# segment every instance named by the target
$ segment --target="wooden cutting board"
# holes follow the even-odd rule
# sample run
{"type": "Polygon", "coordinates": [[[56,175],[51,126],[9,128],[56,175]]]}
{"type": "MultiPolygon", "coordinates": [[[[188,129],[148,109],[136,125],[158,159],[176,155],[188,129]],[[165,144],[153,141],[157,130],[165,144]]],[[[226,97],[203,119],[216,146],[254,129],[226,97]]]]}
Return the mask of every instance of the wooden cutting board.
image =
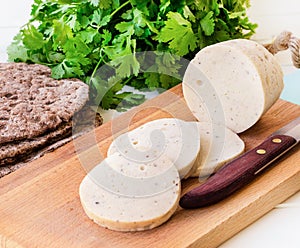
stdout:
{"type": "MultiPolygon", "coordinates": [[[[88,170],[101,161],[101,157],[105,156],[108,147],[115,135],[154,119],[165,117],[174,117],[186,120],[194,120],[182,97],[180,85],[133,110],[98,128],[95,132],[80,138],[45,156],[30,163],[16,172],[0,179],[0,247],[7,247],[108,247],[120,248],[129,247],[173,247],[216,247],[259,218],[300,189],[300,153],[299,146],[294,149],[268,169],[252,183],[229,198],[219,203],[209,207],[193,210],[185,210],[178,208],[174,216],[165,224],[153,230],[133,233],[121,233],[107,230],[96,225],[83,212],[79,199],[78,190],[80,183],[88,170]]],[[[246,150],[252,148],[277,129],[291,120],[300,115],[300,106],[279,100],[255,126],[241,135],[246,144],[246,150]]],[[[183,192],[197,183],[197,180],[189,179],[183,182],[183,192]]]]}

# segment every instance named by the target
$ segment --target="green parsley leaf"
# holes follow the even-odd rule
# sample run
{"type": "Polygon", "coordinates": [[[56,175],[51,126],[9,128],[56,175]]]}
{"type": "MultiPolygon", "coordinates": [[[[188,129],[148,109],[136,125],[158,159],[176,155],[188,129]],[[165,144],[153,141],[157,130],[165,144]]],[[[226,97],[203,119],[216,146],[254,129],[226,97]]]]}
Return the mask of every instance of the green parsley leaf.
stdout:
{"type": "Polygon", "coordinates": [[[23,43],[27,49],[36,50],[42,48],[45,42],[43,38],[43,34],[38,31],[33,25],[29,25],[26,27],[28,28],[23,30],[23,43]]]}
{"type": "Polygon", "coordinates": [[[138,75],[140,67],[140,65],[137,59],[134,54],[135,53],[136,45],[136,40],[131,40],[128,36],[126,43],[126,49],[121,53],[120,53],[118,57],[114,54],[115,58],[111,61],[111,63],[116,69],[117,67],[116,71],[117,75],[123,78],[129,77],[133,75],[138,75]]]}
{"type": "Polygon", "coordinates": [[[27,61],[29,58],[27,54],[28,50],[28,49],[23,46],[22,45],[22,37],[21,32],[14,37],[14,38],[13,42],[8,46],[7,50],[8,56],[8,60],[11,61],[27,61]]]}
{"type": "Polygon", "coordinates": [[[93,1],[98,1],[99,8],[102,9],[108,9],[110,8],[112,4],[112,0],[95,0],[93,1]]]}
{"type": "Polygon", "coordinates": [[[100,0],[90,0],[91,5],[95,6],[93,7],[98,7],[99,5],[100,0]]]}
{"type": "Polygon", "coordinates": [[[104,38],[103,43],[104,46],[108,45],[109,41],[110,42],[112,38],[112,33],[109,31],[105,29],[103,31],[103,40],[104,38]]]}
{"type": "Polygon", "coordinates": [[[97,36],[101,36],[98,31],[97,29],[94,29],[90,27],[89,27],[86,29],[81,31],[76,35],[79,36],[82,41],[86,44],[92,43],[95,37],[97,36]]]}
{"type": "Polygon", "coordinates": [[[71,28],[66,23],[61,20],[54,20],[53,23],[53,34],[54,48],[56,49],[60,46],[66,43],[69,39],[73,37],[73,33],[71,28]]]}
{"type": "Polygon", "coordinates": [[[214,14],[211,10],[210,12],[208,12],[204,18],[200,20],[200,24],[203,31],[205,35],[209,36],[213,34],[215,25],[214,18],[213,19],[214,15],[214,14]]]}
{"type": "Polygon", "coordinates": [[[162,42],[169,42],[170,48],[176,52],[176,54],[182,56],[187,54],[191,51],[195,50],[197,46],[197,38],[192,29],[190,22],[186,20],[178,13],[173,12],[169,12],[167,15],[168,19],[165,23],[165,28],[164,26],[159,34],[158,33],[157,39],[162,42]]]}

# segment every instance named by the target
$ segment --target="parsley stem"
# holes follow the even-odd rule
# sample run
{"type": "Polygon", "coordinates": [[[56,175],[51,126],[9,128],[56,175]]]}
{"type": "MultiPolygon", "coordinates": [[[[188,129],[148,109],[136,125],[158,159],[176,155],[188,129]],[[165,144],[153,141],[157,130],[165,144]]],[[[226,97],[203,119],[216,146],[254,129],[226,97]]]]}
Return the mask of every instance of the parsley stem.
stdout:
{"type": "Polygon", "coordinates": [[[91,77],[92,79],[95,75],[99,67],[103,60],[104,56],[100,56],[100,58],[92,73],[91,77]]]}
{"type": "Polygon", "coordinates": [[[127,5],[130,4],[130,1],[128,1],[124,3],[120,6],[114,11],[110,14],[110,17],[112,17],[120,10],[127,5]]]}
{"type": "Polygon", "coordinates": [[[124,82],[120,82],[123,84],[121,85],[126,85],[132,80],[133,76],[132,74],[131,76],[129,76],[124,82]]]}

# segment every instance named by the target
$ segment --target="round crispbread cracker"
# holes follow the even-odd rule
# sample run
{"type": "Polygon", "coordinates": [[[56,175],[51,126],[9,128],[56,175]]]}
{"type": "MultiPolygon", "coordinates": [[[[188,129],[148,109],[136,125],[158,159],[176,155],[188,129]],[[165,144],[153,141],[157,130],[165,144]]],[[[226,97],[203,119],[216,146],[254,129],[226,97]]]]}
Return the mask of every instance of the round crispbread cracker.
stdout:
{"type": "Polygon", "coordinates": [[[73,115],[84,106],[88,99],[89,95],[89,90],[88,85],[77,79],[66,79],[56,80],[51,77],[51,70],[46,66],[34,64],[16,63],[0,63],[0,144],[18,140],[23,140],[32,138],[55,129],[64,122],[70,121],[73,115]]]}

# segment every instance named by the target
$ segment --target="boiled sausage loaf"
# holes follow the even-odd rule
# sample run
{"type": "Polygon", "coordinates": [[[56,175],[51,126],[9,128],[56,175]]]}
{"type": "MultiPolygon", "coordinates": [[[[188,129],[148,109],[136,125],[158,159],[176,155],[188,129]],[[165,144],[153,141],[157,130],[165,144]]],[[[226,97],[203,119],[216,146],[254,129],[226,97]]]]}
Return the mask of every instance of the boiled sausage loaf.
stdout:
{"type": "Polygon", "coordinates": [[[199,52],[191,62],[188,67],[184,76],[183,83],[183,89],[184,97],[188,105],[192,112],[199,121],[211,122],[224,124],[236,133],[240,133],[246,130],[256,123],[260,118],[274,103],[279,97],[283,89],[283,74],[280,66],[273,55],[266,50],[263,46],[253,41],[240,39],[220,43],[206,47],[199,52]]]}

